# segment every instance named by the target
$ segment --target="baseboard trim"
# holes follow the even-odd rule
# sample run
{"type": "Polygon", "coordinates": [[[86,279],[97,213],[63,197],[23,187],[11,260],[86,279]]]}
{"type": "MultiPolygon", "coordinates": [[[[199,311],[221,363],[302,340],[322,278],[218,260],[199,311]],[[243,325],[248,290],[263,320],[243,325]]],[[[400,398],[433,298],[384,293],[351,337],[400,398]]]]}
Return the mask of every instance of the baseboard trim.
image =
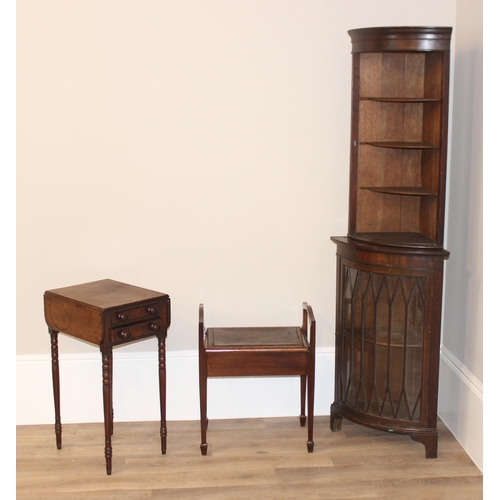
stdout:
{"type": "Polygon", "coordinates": [[[481,471],[483,470],[483,383],[444,346],[441,346],[441,362],[439,386],[439,393],[438,412],[439,416],[481,471]]]}
{"type": "MultiPolygon", "coordinates": [[[[208,413],[211,419],[225,418],[294,416],[299,414],[299,377],[243,377],[237,378],[209,379],[208,413]]],[[[147,421],[159,419],[158,388],[158,361],[157,352],[121,352],[117,350],[114,354],[114,412],[116,421],[147,421]]],[[[61,416],[63,423],[98,422],[103,420],[101,355],[97,349],[95,353],[60,353],[61,416]]],[[[16,358],[17,383],[16,420],[17,425],[49,424],[54,422],[54,416],[50,354],[44,355],[21,355],[16,358]]],[[[167,420],[199,420],[198,351],[186,350],[167,352],[167,420]]],[[[328,415],[333,396],[333,380],[334,348],[316,348],[315,415],[328,415]]]]}
{"type": "Polygon", "coordinates": [[[447,364],[467,386],[482,402],[483,400],[483,383],[473,375],[471,371],[456,358],[445,346],[441,346],[441,360],[447,364]]]}

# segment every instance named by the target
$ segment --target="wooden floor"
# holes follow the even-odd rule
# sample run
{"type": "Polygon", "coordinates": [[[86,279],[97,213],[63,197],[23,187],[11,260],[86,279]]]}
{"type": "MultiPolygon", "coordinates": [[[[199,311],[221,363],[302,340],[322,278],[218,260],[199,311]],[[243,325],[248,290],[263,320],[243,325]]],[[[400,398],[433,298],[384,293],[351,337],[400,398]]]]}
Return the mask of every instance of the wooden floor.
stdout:
{"type": "Polygon", "coordinates": [[[53,426],[17,426],[17,500],[101,500],[216,499],[220,500],[271,499],[390,499],[405,500],[433,499],[474,500],[483,498],[482,475],[446,427],[441,422],[438,459],[425,459],[423,446],[406,436],[382,433],[344,421],[342,432],[333,433],[329,430],[329,417],[315,417],[315,453],[307,454],[307,429],[300,427],[297,418],[225,420],[211,421],[208,430],[209,451],[206,457],[201,456],[199,448],[199,422],[168,422],[167,455],[161,455],[158,422],[116,423],[113,438],[113,473],[108,477],[105,473],[103,424],[83,424],[63,425],[63,449],[56,450],[53,426]]]}

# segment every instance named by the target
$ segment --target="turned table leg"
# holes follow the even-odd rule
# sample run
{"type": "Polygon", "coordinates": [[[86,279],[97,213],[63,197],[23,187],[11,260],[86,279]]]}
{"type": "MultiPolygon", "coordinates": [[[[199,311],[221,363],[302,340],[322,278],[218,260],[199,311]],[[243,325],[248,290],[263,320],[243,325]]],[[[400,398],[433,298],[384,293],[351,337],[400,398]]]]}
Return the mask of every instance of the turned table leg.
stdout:
{"type": "Polygon", "coordinates": [[[59,372],[58,349],[58,331],[49,329],[51,340],[51,358],[52,370],[53,392],[54,398],[55,420],[55,425],[56,443],[57,449],[61,449],[62,445],[62,430],[60,414],[60,389],[59,372]]]}
{"type": "Polygon", "coordinates": [[[102,359],[102,370],[103,392],[104,417],[105,437],[105,454],[107,475],[110,475],[112,468],[112,448],[111,444],[112,424],[112,403],[111,399],[112,395],[112,377],[111,372],[112,358],[111,347],[101,347],[102,359]]]}
{"type": "Polygon", "coordinates": [[[158,348],[159,370],[159,382],[160,404],[160,425],[161,447],[162,454],[166,454],[167,442],[166,412],[166,334],[160,334],[158,337],[158,348]]]}

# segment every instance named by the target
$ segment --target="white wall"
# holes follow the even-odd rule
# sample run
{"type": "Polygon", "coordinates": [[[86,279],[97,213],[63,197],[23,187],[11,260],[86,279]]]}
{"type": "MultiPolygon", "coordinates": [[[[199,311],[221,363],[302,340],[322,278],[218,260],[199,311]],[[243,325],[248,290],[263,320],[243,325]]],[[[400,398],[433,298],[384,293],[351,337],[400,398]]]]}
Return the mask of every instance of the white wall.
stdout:
{"type": "MultiPolygon", "coordinates": [[[[174,315],[167,346],[172,350],[196,348],[197,304],[206,303],[207,324],[298,321],[303,300],[309,301],[317,314],[320,346],[333,346],[335,248],[328,237],[347,232],[348,141],[350,117],[350,41],[346,30],[367,25],[422,24],[451,25],[454,21],[454,0],[418,2],[385,1],[375,7],[371,1],[342,2],[298,0],[150,0],[143,2],[115,0],[22,0],[17,3],[17,247],[18,330],[17,354],[46,354],[48,346],[42,304],[44,290],[107,277],[170,293],[174,315]]],[[[91,346],[69,340],[60,347],[70,352],[91,352],[91,346]]],[[[150,344],[137,344],[136,351],[151,350],[150,344]]]]}
{"type": "Polygon", "coordinates": [[[447,239],[446,245],[451,254],[446,266],[442,338],[442,359],[440,377],[439,415],[468,452],[481,470],[483,466],[483,245],[482,209],[483,205],[483,102],[483,69],[482,4],[472,0],[458,0],[456,28],[454,36],[455,47],[453,91],[453,111],[451,119],[450,165],[448,174],[447,239]]]}
{"type": "MultiPolygon", "coordinates": [[[[197,384],[180,385],[192,377],[196,353],[197,303],[205,302],[207,325],[299,323],[302,301],[308,301],[314,308],[318,324],[319,365],[317,414],[328,414],[333,395],[335,248],[328,237],[347,232],[351,47],[347,29],[389,25],[455,25],[456,0],[381,0],[334,1],[330,0],[149,0],[142,2],[115,0],[18,0],[17,5],[17,401],[18,423],[45,423],[52,419],[47,330],[43,318],[42,295],[45,290],[107,277],[171,294],[173,319],[168,339],[169,373],[169,418],[175,418],[175,407],[187,408],[192,418],[197,418],[197,384]]],[[[60,349],[68,379],[63,383],[81,389],[88,380],[100,385],[98,354],[92,346],[61,336],[60,349]]],[[[116,387],[115,398],[126,400],[150,385],[148,360],[156,359],[154,339],[117,350],[117,357],[138,367],[126,390],[116,387]]],[[[219,417],[247,411],[266,413],[270,408],[236,407],[221,401],[219,417]]],[[[295,397],[295,388],[280,380],[267,381],[271,390],[295,397]]],[[[65,392],[65,406],[81,407],[78,391],[65,392]]],[[[464,297],[447,296],[446,308],[463,307],[464,297]]],[[[289,414],[286,403],[270,410],[274,415],[289,414]]],[[[248,381],[247,393],[258,389],[259,381],[248,381]]],[[[145,408],[143,419],[154,418],[145,408]]]]}

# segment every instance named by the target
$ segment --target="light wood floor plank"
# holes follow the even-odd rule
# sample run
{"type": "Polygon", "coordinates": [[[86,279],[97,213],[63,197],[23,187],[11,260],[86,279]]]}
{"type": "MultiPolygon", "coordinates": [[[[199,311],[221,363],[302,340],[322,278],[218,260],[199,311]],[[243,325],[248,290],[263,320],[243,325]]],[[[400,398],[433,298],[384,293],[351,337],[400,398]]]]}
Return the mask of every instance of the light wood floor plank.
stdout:
{"type": "Polygon", "coordinates": [[[425,459],[424,447],[407,436],[388,434],[345,422],[341,432],[330,432],[328,417],[315,417],[315,453],[306,453],[307,429],[300,426],[296,418],[218,420],[210,422],[208,432],[209,456],[201,457],[199,422],[168,422],[167,455],[161,455],[158,422],[115,423],[113,438],[113,474],[108,477],[105,471],[103,423],[63,425],[63,449],[56,450],[53,426],[18,426],[17,431],[17,500],[150,500],[169,499],[266,500],[321,499],[336,500],[365,499],[410,500],[429,499],[480,500],[483,494],[482,475],[447,428],[440,422],[438,459],[425,459]]]}

